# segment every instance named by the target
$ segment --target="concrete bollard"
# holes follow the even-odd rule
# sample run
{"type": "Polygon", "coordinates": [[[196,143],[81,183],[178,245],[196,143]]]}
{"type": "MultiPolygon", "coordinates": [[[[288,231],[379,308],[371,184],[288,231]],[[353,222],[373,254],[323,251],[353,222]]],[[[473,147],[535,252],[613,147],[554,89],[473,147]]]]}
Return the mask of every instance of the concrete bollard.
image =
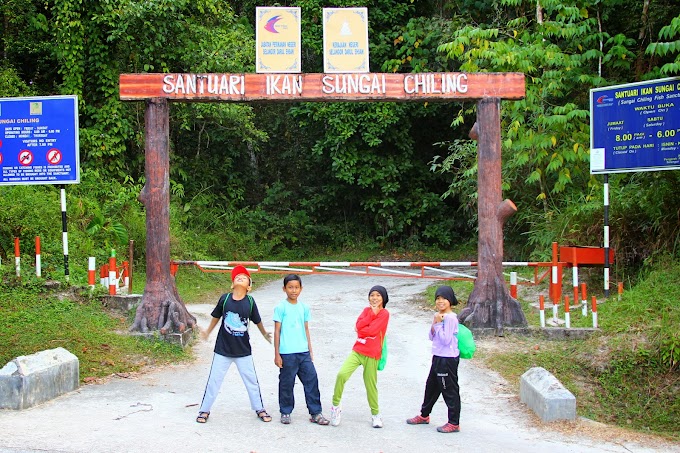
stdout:
{"type": "Polygon", "coordinates": [[[576,400],[573,394],[566,389],[552,374],[543,368],[539,367],[533,367],[522,375],[520,381],[520,400],[531,408],[539,417],[544,422],[549,422],[557,420],[576,420],[576,400]]]}
{"type": "Polygon", "coordinates": [[[50,400],[79,387],[79,361],[77,357],[65,349],[60,347],[55,349],[47,350],[26,356],[20,356],[7,363],[0,371],[0,409],[22,410],[50,400]]]}

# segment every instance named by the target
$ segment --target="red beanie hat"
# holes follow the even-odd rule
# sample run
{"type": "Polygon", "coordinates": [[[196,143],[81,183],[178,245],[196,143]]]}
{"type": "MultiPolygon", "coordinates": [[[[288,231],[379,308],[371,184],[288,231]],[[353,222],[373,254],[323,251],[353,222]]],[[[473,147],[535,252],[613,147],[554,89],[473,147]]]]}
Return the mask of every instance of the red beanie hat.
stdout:
{"type": "Polygon", "coordinates": [[[231,276],[232,282],[233,282],[236,276],[242,274],[246,274],[250,280],[251,278],[249,271],[242,265],[238,265],[233,268],[231,272],[231,276]]]}

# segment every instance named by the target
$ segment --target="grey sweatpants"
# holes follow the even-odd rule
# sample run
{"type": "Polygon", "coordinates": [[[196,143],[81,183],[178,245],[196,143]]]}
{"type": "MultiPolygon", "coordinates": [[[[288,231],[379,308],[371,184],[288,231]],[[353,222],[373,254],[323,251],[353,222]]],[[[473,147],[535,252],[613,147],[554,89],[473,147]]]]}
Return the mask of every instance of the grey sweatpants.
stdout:
{"type": "Polygon", "coordinates": [[[219,354],[214,354],[210,372],[200,409],[200,412],[210,412],[212,406],[218,394],[224,378],[232,363],[235,363],[248,393],[252,409],[256,411],[262,411],[264,407],[257,378],[255,371],[252,355],[243,357],[226,357],[219,354]]]}

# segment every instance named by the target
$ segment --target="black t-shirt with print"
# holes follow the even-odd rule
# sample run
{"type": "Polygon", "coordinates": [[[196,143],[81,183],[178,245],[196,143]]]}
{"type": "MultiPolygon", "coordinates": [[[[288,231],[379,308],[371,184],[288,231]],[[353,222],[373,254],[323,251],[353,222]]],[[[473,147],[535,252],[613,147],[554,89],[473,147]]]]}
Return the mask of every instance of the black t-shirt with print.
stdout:
{"type": "Polygon", "coordinates": [[[249,320],[256,324],[261,323],[261,318],[256,304],[253,298],[252,314],[249,297],[247,296],[240,300],[234,300],[232,294],[225,294],[220,297],[216,306],[210,315],[215,318],[222,318],[215,345],[214,352],[226,357],[244,357],[252,354],[248,330],[249,320]],[[225,305],[224,301],[226,296],[227,300],[225,305]]]}

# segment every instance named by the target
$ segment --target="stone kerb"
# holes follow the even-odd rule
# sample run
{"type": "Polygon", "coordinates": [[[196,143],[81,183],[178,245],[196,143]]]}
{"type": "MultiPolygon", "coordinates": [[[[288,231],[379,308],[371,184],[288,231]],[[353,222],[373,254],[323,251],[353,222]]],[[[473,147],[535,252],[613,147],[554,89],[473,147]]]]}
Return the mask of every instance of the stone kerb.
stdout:
{"type": "Polygon", "coordinates": [[[79,361],[77,357],[62,347],[54,349],[47,350],[26,356],[20,356],[7,363],[0,371],[0,409],[22,410],[50,400],[79,387],[79,361]]]}
{"type": "Polygon", "coordinates": [[[557,420],[576,420],[576,400],[573,394],[566,389],[552,374],[543,368],[539,367],[533,367],[522,375],[520,381],[520,400],[527,405],[540,417],[543,422],[549,422],[557,420]]]}

